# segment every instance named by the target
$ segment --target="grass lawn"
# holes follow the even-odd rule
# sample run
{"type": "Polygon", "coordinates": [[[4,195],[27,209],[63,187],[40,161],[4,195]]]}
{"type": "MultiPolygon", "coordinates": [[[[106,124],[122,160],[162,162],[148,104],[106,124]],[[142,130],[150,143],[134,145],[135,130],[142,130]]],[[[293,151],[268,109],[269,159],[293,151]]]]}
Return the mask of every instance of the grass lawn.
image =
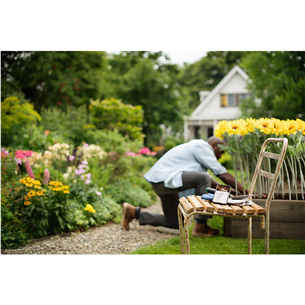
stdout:
{"type": "MultiPolygon", "coordinates": [[[[231,238],[223,237],[223,217],[214,217],[208,220],[208,224],[213,228],[216,228],[220,230],[220,235],[216,237],[193,237],[191,233],[193,225],[189,227],[191,254],[247,254],[247,239],[231,238]]],[[[305,240],[270,239],[270,245],[269,254],[305,254],[305,240]]],[[[180,254],[180,237],[178,236],[158,243],[136,250],[130,254],[180,254]]],[[[264,239],[252,239],[252,254],[264,254],[264,239]]]]}

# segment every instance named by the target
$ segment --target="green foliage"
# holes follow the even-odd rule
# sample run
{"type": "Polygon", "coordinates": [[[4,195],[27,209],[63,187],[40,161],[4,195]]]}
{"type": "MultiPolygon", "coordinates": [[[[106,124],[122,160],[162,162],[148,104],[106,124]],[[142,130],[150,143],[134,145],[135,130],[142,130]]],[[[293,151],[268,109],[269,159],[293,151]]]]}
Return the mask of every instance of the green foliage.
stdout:
{"type": "Polygon", "coordinates": [[[10,145],[15,136],[19,136],[21,131],[29,125],[41,120],[40,116],[34,108],[32,104],[23,99],[20,99],[14,96],[10,96],[4,100],[1,104],[1,131],[2,145],[10,145]]]}
{"type": "MultiPolygon", "coordinates": [[[[161,123],[181,131],[182,129],[183,115],[189,112],[187,104],[188,95],[185,89],[181,87],[178,81],[179,66],[165,63],[160,60],[162,52],[155,53],[147,52],[123,52],[109,56],[109,70],[105,75],[105,98],[109,97],[120,98],[126,103],[133,105],[141,105],[144,111],[143,130],[145,137],[145,146],[151,146],[151,141],[150,137],[161,123]]],[[[159,140],[152,144],[157,144],[159,140]]]]}
{"type": "Polygon", "coordinates": [[[276,117],[280,119],[295,119],[297,118],[304,119],[305,115],[305,100],[304,96],[305,76],[304,68],[305,58],[305,51],[287,51],[283,52],[278,51],[274,52],[253,52],[246,58],[242,64],[252,81],[248,86],[248,88],[256,98],[262,99],[260,105],[253,101],[249,103],[244,101],[241,106],[242,114],[244,118],[251,116],[252,118],[267,117],[276,117]]]}
{"type": "Polygon", "coordinates": [[[106,188],[106,192],[110,197],[114,199],[117,203],[122,204],[125,202],[127,202],[135,206],[143,207],[147,207],[152,204],[152,200],[150,196],[147,192],[137,185],[133,185],[131,181],[129,180],[122,179],[106,188]]]}
{"type": "Polygon", "coordinates": [[[92,124],[93,123],[98,129],[114,131],[115,129],[124,136],[132,140],[143,140],[143,135],[141,132],[141,125],[143,118],[143,111],[141,106],[136,106],[126,105],[119,100],[112,98],[111,99],[99,100],[95,100],[90,99],[90,106],[89,106],[92,124]]]}
{"type": "Polygon", "coordinates": [[[103,148],[104,151],[109,152],[115,151],[122,154],[128,151],[139,151],[143,144],[143,140],[136,140],[132,141],[128,138],[123,136],[117,129],[112,130],[114,131],[108,130],[98,130],[94,131],[92,130],[88,131],[88,143],[93,143],[103,148]]]}
{"type": "Polygon", "coordinates": [[[40,130],[44,131],[49,130],[51,135],[55,135],[60,134],[62,137],[62,141],[55,141],[61,143],[72,143],[76,146],[80,145],[83,141],[87,142],[88,139],[87,134],[89,130],[94,128],[93,126],[89,126],[88,115],[86,106],[84,105],[79,107],[67,106],[65,111],[57,107],[42,108],[41,113],[42,120],[40,126],[40,130]]]}
{"type": "Polygon", "coordinates": [[[227,169],[233,169],[233,162],[231,156],[226,152],[225,152],[218,161],[227,169]]]}
{"type": "Polygon", "coordinates": [[[48,107],[56,105],[64,109],[69,105],[73,105],[77,106],[89,103],[89,98],[98,98],[101,92],[101,82],[103,78],[103,69],[106,63],[106,52],[95,52],[71,51],[57,52],[43,51],[35,52],[31,51],[27,52],[21,51],[15,52],[1,52],[1,96],[6,97],[17,91],[25,93],[25,97],[31,101],[39,112],[43,106],[48,107]]]}

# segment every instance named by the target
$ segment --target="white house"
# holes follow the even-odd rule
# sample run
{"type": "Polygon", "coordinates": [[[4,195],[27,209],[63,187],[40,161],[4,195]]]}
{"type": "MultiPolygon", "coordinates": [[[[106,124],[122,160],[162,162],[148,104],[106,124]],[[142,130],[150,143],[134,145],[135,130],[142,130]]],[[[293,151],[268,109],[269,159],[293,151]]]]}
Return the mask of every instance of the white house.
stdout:
{"type": "Polygon", "coordinates": [[[211,92],[207,91],[203,91],[199,92],[201,102],[193,112],[191,116],[184,118],[184,137],[185,141],[196,138],[207,138],[214,135],[214,128],[219,121],[236,119],[240,116],[239,107],[239,101],[248,98],[250,94],[246,87],[249,76],[236,64],[211,92]]]}

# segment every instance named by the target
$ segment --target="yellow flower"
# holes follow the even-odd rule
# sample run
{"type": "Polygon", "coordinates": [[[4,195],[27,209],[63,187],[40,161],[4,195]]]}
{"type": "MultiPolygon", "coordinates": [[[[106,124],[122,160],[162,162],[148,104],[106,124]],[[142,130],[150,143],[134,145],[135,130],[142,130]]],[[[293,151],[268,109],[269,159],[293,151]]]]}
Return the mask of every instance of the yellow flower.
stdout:
{"type": "Polygon", "coordinates": [[[259,128],[261,132],[263,132],[265,134],[273,134],[274,132],[274,128],[273,121],[270,119],[266,118],[262,118],[258,120],[257,121],[257,128],[259,128]]]}
{"type": "Polygon", "coordinates": [[[30,205],[32,203],[30,201],[26,201],[25,200],[24,205],[30,205]]]}
{"type": "Polygon", "coordinates": [[[53,186],[48,186],[49,189],[53,189],[53,186]]]}
{"type": "Polygon", "coordinates": [[[41,185],[41,182],[39,180],[35,180],[34,183],[34,185],[41,185]]]}
{"type": "Polygon", "coordinates": [[[93,214],[93,213],[97,212],[93,209],[92,205],[88,204],[87,204],[85,208],[83,209],[93,214]]]}
{"type": "Polygon", "coordinates": [[[37,194],[39,196],[43,196],[45,194],[41,191],[37,191],[36,195],[37,194]]]}
{"type": "Polygon", "coordinates": [[[287,120],[285,123],[285,127],[284,134],[288,135],[293,134],[295,134],[297,129],[298,129],[298,123],[296,121],[292,120],[287,120]]]}
{"type": "Polygon", "coordinates": [[[53,188],[53,191],[61,191],[63,189],[61,188],[56,186],[56,187],[53,188]]]}
{"type": "Polygon", "coordinates": [[[23,184],[26,184],[26,180],[24,179],[20,179],[19,182],[23,184]]]}
{"type": "Polygon", "coordinates": [[[25,196],[24,199],[28,201],[29,199],[30,201],[30,197],[29,196],[25,196]]]}
{"type": "Polygon", "coordinates": [[[28,196],[31,197],[35,196],[36,192],[34,190],[30,190],[32,191],[29,191],[28,196]]]}
{"type": "Polygon", "coordinates": [[[28,187],[32,187],[33,185],[33,183],[26,183],[25,185],[28,187]]]}
{"type": "Polygon", "coordinates": [[[229,135],[235,134],[238,135],[242,135],[240,136],[247,134],[247,125],[246,121],[242,120],[233,120],[228,122],[227,131],[229,135]]]}
{"type": "Polygon", "coordinates": [[[24,178],[26,179],[28,183],[34,183],[35,180],[33,178],[29,177],[26,177],[28,178],[24,178]]]}
{"type": "Polygon", "coordinates": [[[69,186],[68,185],[64,185],[63,184],[62,189],[69,189],[69,186]]]}
{"type": "Polygon", "coordinates": [[[254,132],[256,127],[257,127],[257,123],[255,119],[250,118],[246,120],[246,127],[248,132],[251,133],[249,132],[254,132]]]}
{"type": "Polygon", "coordinates": [[[223,139],[223,134],[227,131],[228,127],[228,122],[224,120],[225,121],[220,121],[215,127],[215,136],[219,138],[223,139]]]}
{"type": "Polygon", "coordinates": [[[63,190],[63,193],[68,194],[69,192],[69,190],[63,190]]]}
{"type": "Polygon", "coordinates": [[[37,189],[41,189],[41,186],[37,185],[35,185],[33,186],[37,189]]]}
{"type": "Polygon", "coordinates": [[[52,181],[48,183],[50,184],[48,185],[55,185],[56,181],[52,181]]]}
{"type": "Polygon", "coordinates": [[[301,119],[296,119],[296,123],[298,126],[298,130],[304,134],[305,136],[305,121],[299,120],[301,119]]]}

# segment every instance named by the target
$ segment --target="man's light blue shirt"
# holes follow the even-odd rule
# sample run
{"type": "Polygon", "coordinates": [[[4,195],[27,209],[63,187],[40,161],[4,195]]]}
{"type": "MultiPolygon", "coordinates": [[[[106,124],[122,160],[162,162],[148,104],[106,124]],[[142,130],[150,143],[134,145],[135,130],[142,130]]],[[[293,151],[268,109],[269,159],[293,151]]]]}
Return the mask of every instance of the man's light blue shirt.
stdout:
{"type": "Polygon", "coordinates": [[[228,171],[218,162],[213,149],[208,143],[203,140],[196,140],[192,140],[187,143],[176,146],[163,155],[144,176],[147,181],[155,183],[164,182],[165,187],[170,188],[177,188],[182,186],[182,172],[203,171],[211,170],[215,176],[217,176],[228,171]]]}

